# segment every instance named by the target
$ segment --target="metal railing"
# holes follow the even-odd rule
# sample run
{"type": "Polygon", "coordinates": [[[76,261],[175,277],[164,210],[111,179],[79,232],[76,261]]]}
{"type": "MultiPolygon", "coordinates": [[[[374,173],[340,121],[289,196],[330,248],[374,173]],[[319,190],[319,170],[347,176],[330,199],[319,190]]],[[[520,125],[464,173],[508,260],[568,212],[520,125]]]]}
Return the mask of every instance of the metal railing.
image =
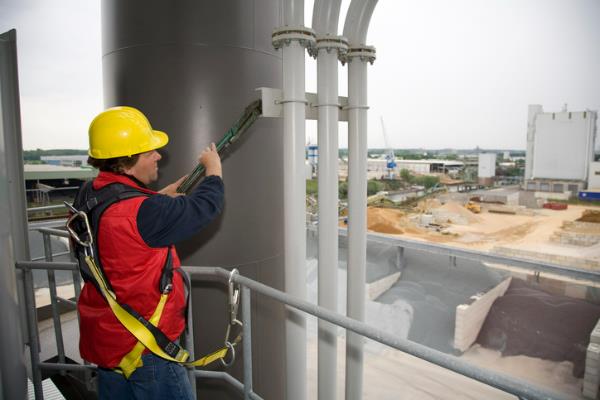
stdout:
{"type": "MultiPolygon", "coordinates": [[[[195,378],[208,378],[224,380],[242,393],[245,399],[262,399],[253,390],[252,382],[251,325],[251,292],[259,293],[286,305],[383,344],[514,395],[522,399],[564,399],[568,396],[541,388],[519,379],[474,366],[456,357],[401,338],[311,303],[297,298],[248,278],[219,267],[191,267],[181,267],[193,278],[218,278],[226,284],[232,282],[241,285],[242,318],[243,328],[243,383],[228,373],[221,371],[190,370],[191,382],[195,387],[195,378]]],[[[52,262],[52,257],[48,256],[45,262],[17,262],[15,267],[22,270],[28,323],[33,383],[36,400],[43,399],[41,376],[41,370],[77,371],[79,370],[90,371],[96,368],[91,365],[75,365],[65,363],[65,357],[57,303],[60,299],[56,294],[56,288],[50,290],[55,333],[57,342],[58,363],[41,362],[39,356],[39,337],[37,326],[32,270],[47,270],[50,276],[59,270],[72,271],[76,288],[81,285],[76,262],[52,262]]],[[[192,311],[190,305],[188,323],[190,327],[189,333],[185,338],[184,344],[193,358],[193,332],[192,311]]],[[[52,232],[46,231],[48,235],[68,236],[66,232],[52,229],[52,232]]],[[[51,255],[51,245],[44,248],[51,255]]],[[[54,287],[57,283],[49,281],[54,287]]]]}

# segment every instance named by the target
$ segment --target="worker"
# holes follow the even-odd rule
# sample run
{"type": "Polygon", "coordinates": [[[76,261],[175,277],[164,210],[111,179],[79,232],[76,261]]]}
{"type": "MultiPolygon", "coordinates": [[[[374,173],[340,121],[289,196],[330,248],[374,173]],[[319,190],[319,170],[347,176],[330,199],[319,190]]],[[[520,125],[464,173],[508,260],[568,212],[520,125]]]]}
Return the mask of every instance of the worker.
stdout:
{"type": "MultiPolygon", "coordinates": [[[[97,234],[97,255],[105,275],[119,303],[127,305],[148,320],[153,314],[161,297],[159,289],[167,262],[177,272],[180,262],[173,245],[191,237],[203,229],[222,212],[224,201],[224,190],[220,157],[213,143],[199,154],[199,161],[206,168],[206,178],[188,196],[175,192],[185,176],[156,193],[147,186],[157,180],[161,156],[158,150],[166,145],[169,139],[166,133],[154,130],[143,113],[132,107],[121,106],[108,109],[95,117],[89,128],[89,164],[100,171],[92,184],[94,191],[118,182],[140,192],[139,196],[124,199],[108,206],[99,219],[97,234]]],[[[86,280],[78,302],[80,321],[80,352],[83,359],[98,365],[98,387],[100,399],[190,399],[194,398],[186,370],[181,364],[165,360],[145,349],[140,351],[137,368],[127,378],[119,368],[121,361],[136,345],[143,346],[118,320],[105,299],[94,284],[86,280]]],[[[186,290],[181,273],[172,273],[168,296],[157,327],[175,344],[185,328],[186,290]]],[[[89,200],[81,189],[74,203],[83,204],[89,200]]]]}

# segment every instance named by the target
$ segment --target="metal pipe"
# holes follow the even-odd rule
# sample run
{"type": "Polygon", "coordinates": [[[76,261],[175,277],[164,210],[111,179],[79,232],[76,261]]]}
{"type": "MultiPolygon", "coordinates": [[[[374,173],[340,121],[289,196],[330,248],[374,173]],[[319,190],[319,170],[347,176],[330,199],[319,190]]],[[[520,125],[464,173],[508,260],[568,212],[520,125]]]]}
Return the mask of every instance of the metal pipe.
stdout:
{"type": "MultiPolygon", "coordinates": [[[[348,127],[348,248],[347,315],[362,322],[365,317],[366,245],[367,175],[367,61],[374,61],[374,53],[370,59],[364,55],[366,36],[371,17],[378,0],[352,0],[344,23],[344,36],[348,38],[350,48],[347,56],[348,66],[348,108],[349,112],[348,127]]],[[[363,387],[363,338],[348,331],[346,345],[346,368],[345,391],[346,399],[361,399],[363,387]]]]}
{"type": "Polygon", "coordinates": [[[23,147],[22,143],[17,51],[17,35],[15,29],[0,34],[0,190],[0,220],[2,224],[0,231],[0,313],[4,321],[11,321],[0,330],[0,398],[24,398],[27,394],[27,373],[24,355],[24,344],[28,336],[24,294],[22,286],[16,283],[22,279],[21,271],[15,271],[13,266],[16,259],[29,259],[30,255],[27,227],[25,184],[23,168],[23,147]]]}
{"type": "MultiPolygon", "coordinates": [[[[305,219],[306,207],[305,203],[306,183],[304,173],[305,117],[305,44],[298,40],[290,40],[282,47],[283,63],[283,95],[284,99],[283,110],[283,158],[284,192],[284,235],[285,291],[302,299],[306,298],[306,281],[305,264],[306,242],[305,219]]],[[[288,308],[286,312],[286,398],[290,400],[306,400],[306,322],[303,314],[288,308]]],[[[282,0],[283,26],[303,27],[304,23],[304,0],[282,0]]]]}
{"type": "Polygon", "coordinates": [[[242,383],[238,380],[226,372],[218,371],[197,370],[193,370],[195,377],[211,379],[220,379],[226,381],[236,389],[242,393],[244,392],[244,387],[242,383]]]}
{"type": "Polygon", "coordinates": [[[72,300],[61,297],[57,297],[57,300],[60,302],[62,302],[71,306],[76,307],[77,303],[76,301],[72,301],[72,300]]]}
{"type": "MultiPolygon", "coordinates": [[[[582,280],[587,280],[598,281],[600,278],[600,271],[576,268],[562,265],[533,260],[524,259],[492,254],[480,251],[460,248],[439,244],[430,243],[403,238],[398,238],[386,235],[374,233],[367,233],[367,241],[384,244],[392,246],[400,246],[405,248],[428,252],[440,255],[456,256],[457,257],[476,261],[508,265],[519,267],[533,271],[538,271],[555,274],[582,280]]],[[[339,233],[342,236],[346,236],[348,232],[346,228],[340,228],[339,233]]]]}
{"type": "Polygon", "coordinates": [[[42,227],[34,229],[42,233],[46,233],[55,236],[67,238],[70,238],[70,234],[65,230],[52,228],[50,227],[42,227]]]}
{"type": "Polygon", "coordinates": [[[250,399],[250,394],[253,390],[252,373],[252,344],[251,335],[252,331],[251,318],[251,296],[250,289],[243,287],[241,289],[242,312],[243,330],[243,353],[244,375],[244,399],[250,399]]]}
{"type": "MultiPolygon", "coordinates": [[[[338,24],[341,0],[316,0],[313,11],[313,28],[317,36],[316,56],[317,60],[317,94],[318,120],[317,124],[319,153],[318,166],[318,305],[337,312],[338,264],[338,142],[338,121],[339,115],[338,92],[338,61],[339,51],[347,51],[345,40],[337,36],[338,24]],[[335,41],[330,39],[340,40],[338,46],[334,46],[335,41]]],[[[318,320],[318,399],[337,399],[337,327],[323,320],[318,320]]]]}
{"type": "Polygon", "coordinates": [[[38,367],[43,370],[48,370],[71,371],[93,371],[97,369],[97,367],[93,365],[68,364],[64,363],[53,363],[41,362],[38,367]]]}
{"type": "MultiPolygon", "coordinates": [[[[185,283],[187,304],[186,313],[186,328],[184,338],[184,348],[188,351],[190,360],[195,360],[194,337],[193,314],[193,303],[190,296],[192,295],[191,291],[192,287],[189,275],[185,269],[180,269],[179,272],[180,272],[185,283]]],[[[197,398],[197,392],[195,375],[194,371],[194,367],[188,367],[188,377],[191,385],[194,398],[197,398]]]]}
{"type": "Polygon", "coordinates": [[[396,265],[399,270],[402,271],[405,269],[406,265],[405,252],[405,248],[401,246],[397,246],[396,249],[396,265]]]}
{"type": "MultiPolygon", "coordinates": [[[[347,316],[364,322],[366,272],[367,184],[367,162],[366,109],[361,107],[366,104],[366,63],[355,59],[349,61],[348,84],[349,119],[348,126],[348,255],[347,278],[347,316]]],[[[347,332],[346,349],[346,363],[345,386],[346,399],[362,399],[363,351],[363,338],[351,332],[347,332]]]]}
{"type": "Polygon", "coordinates": [[[35,396],[36,399],[43,399],[42,383],[41,372],[39,368],[40,361],[39,354],[39,341],[34,290],[32,273],[30,269],[24,269],[23,272],[24,294],[25,300],[25,308],[27,316],[31,365],[32,378],[35,396]]]}
{"type": "MultiPolygon", "coordinates": [[[[60,316],[60,312],[58,308],[55,272],[55,270],[47,270],[48,284],[50,295],[53,322],[59,363],[65,363],[65,355],[60,316]]],[[[43,239],[45,258],[47,262],[53,262],[52,253],[52,246],[49,233],[45,232],[43,235],[43,239]]]]}
{"type": "MultiPolygon", "coordinates": [[[[70,254],[70,251],[66,251],[64,252],[53,253],[52,256],[53,257],[57,257],[70,254]]],[[[36,257],[31,259],[31,261],[36,261],[45,260],[46,258],[45,254],[44,256],[36,257]]]]}
{"type": "Polygon", "coordinates": [[[14,266],[18,269],[44,270],[55,270],[78,271],[78,264],[74,262],[39,262],[17,261],[14,266]]]}
{"type": "Polygon", "coordinates": [[[28,213],[31,212],[52,211],[51,210],[63,209],[66,208],[65,205],[52,205],[50,206],[46,206],[27,208],[26,210],[28,213]]]}
{"type": "MultiPolygon", "coordinates": [[[[194,375],[199,378],[214,379],[220,379],[225,381],[231,385],[236,389],[243,393],[244,391],[244,385],[239,381],[228,373],[219,371],[194,370],[194,375]]],[[[255,400],[263,400],[263,398],[255,393],[250,391],[249,398],[255,400]]]]}

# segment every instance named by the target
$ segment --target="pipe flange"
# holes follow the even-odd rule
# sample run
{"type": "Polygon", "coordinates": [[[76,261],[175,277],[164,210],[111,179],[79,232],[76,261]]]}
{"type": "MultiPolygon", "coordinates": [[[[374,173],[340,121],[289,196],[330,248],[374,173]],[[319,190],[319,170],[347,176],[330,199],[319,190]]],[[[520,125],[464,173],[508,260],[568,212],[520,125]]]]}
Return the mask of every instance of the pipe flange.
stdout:
{"type": "Polygon", "coordinates": [[[292,41],[297,41],[302,46],[307,48],[311,52],[315,45],[315,33],[312,29],[302,26],[295,27],[285,26],[274,30],[272,34],[272,44],[276,50],[286,46],[289,46],[292,41]]]}
{"type": "Polygon", "coordinates": [[[347,53],[342,57],[340,57],[340,60],[343,64],[350,61],[354,58],[358,58],[364,62],[368,61],[371,64],[373,64],[376,58],[376,52],[375,47],[371,46],[360,46],[358,47],[353,47],[349,48],[347,53]]]}
{"type": "Polygon", "coordinates": [[[316,45],[313,49],[309,49],[309,53],[312,57],[316,58],[318,54],[319,50],[324,50],[330,53],[335,50],[338,54],[338,58],[344,55],[348,52],[348,42],[346,38],[342,36],[320,36],[316,38],[316,45]]]}

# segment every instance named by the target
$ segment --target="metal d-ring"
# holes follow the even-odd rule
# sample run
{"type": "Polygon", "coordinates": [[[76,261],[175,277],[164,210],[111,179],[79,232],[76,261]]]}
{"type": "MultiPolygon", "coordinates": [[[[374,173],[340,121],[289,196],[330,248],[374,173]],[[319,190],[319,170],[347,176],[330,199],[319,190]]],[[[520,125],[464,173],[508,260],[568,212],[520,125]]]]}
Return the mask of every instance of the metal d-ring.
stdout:
{"type": "Polygon", "coordinates": [[[231,358],[230,362],[226,362],[223,357],[219,360],[225,368],[227,368],[231,366],[235,361],[236,356],[235,349],[234,345],[228,341],[224,343],[226,344],[225,345],[231,352],[231,358]]]}

